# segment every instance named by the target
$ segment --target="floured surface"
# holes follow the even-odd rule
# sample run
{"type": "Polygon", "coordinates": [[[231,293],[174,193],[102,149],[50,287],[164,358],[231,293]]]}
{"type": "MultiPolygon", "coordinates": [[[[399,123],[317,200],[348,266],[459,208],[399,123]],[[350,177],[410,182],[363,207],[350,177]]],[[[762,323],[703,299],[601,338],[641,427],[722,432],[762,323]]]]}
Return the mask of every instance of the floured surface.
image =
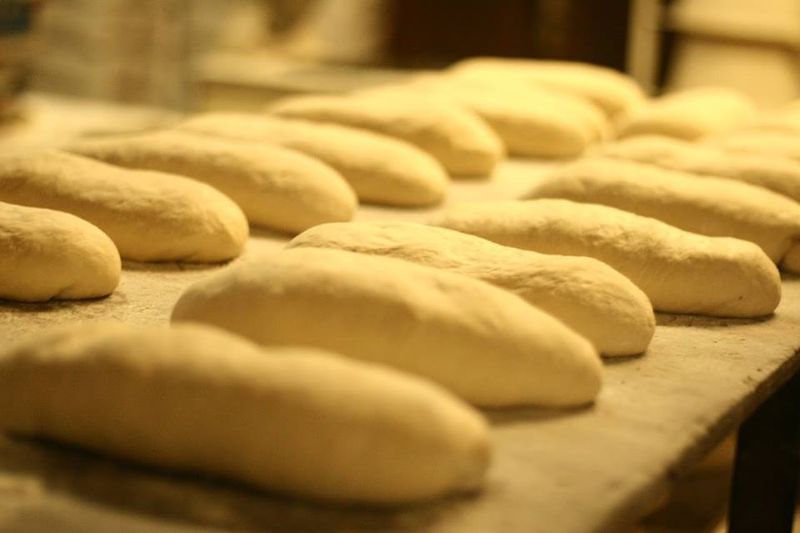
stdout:
{"type": "MultiPolygon", "coordinates": [[[[457,533],[468,531],[552,531],[569,532],[608,531],[633,522],[655,505],[670,481],[734,429],[737,422],[800,365],[795,353],[800,346],[800,278],[784,279],[784,299],[774,319],[757,321],[662,315],[650,349],[645,356],[606,363],[605,386],[594,408],[567,412],[531,409],[490,412],[496,455],[486,490],[476,498],[455,499],[397,511],[350,510],[275,497],[236,486],[158,472],[64,448],[0,441],[0,531],[164,532],[244,530],[249,531],[415,531],[457,533]]],[[[126,264],[119,289],[107,300],[80,303],[0,304],[0,344],[36,332],[51,323],[98,318],[127,320],[135,323],[167,325],[170,310],[183,288],[219,268],[126,264]]],[[[543,166],[510,161],[501,167],[492,183],[454,183],[448,202],[511,199],[530,189],[543,166]]],[[[426,220],[433,210],[392,210],[362,207],[356,219],[426,220]]],[[[288,237],[254,232],[240,261],[279,249],[288,237]]]]}

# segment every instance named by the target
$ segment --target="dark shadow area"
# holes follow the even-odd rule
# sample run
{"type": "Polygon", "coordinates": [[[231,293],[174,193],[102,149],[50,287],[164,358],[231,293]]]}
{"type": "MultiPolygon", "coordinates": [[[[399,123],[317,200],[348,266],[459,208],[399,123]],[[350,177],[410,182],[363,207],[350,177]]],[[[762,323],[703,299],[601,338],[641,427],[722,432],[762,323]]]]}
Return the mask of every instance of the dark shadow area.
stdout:
{"type": "Polygon", "coordinates": [[[684,327],[722,328],[767,322],[772,319],[774,315],[750,318],[725,318],[685,314],[656,313],[656,324],[659,326],[684,327]]]}
{"type": "Polygon", "coordinates": [[[124,260],[122,264],[123,271],[154,272],[173,272],[217,269],[231,262],[229,261],[214,263],[173,262],[140,262],[124,260]]]}
{"type": "Polygon", "coordinates": [[[260,227],[255,227],[251,225],[250,228],[250,237],[263,238],[274,240],[287,241],[294,237],[294,234],[287,232],[282,232],[277,230],[260,227]]]}
{"type": "Polygon", "coordinates": [[[104,297],[74,300],[51,300],[44,302],[21,302],[17,301],[0,299],[0,311],[7,310],[22,313],[42,313],[56,311],[68,308],[88,307],[100,304],[108,301],[113,298],[116,301],[123,302],[127,301],[125,295],[116,290],[112,294],[104,297]]]}
{"type": "Polygon", "coordinates": [[[645,352],[638,354],[624,356],[602,357],[602,361],[605,367],[606,366],[622,365],[640,361],[647,355],[646,350],[645,352]]]}
{"type": "Polygon", "coordinates": [[[566,417],[573,416],[582,412],[587,412],[593,409],[594,403],[581,406],[564,408],[524,407],[496,408],[494,409],[486,408],[480,409],[492,426],[499,426],[511,424],[551,420],[566,417]]]}

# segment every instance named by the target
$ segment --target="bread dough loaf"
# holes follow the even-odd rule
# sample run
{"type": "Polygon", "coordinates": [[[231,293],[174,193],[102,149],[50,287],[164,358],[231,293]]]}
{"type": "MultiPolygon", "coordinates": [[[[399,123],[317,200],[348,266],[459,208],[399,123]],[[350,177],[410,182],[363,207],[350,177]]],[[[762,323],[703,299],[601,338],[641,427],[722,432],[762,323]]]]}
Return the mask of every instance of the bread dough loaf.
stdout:
{"type": "Polygon", "coordinates": [[[788,158],[800,162],[800,135],[784,131],[747,131],[735,132],[724,135],[707,139],[708,144],[733,153],[749,153],[788,158]]]}
{"type": "Polygon", "coordinates": [[[300,344],[327,349],[353,358],[381,363],[434,380],[470,402],[484,406],[502,406],[528,404],[563,406],[584,404],[595,399],[601,384],[601,361],[591,344],[566,326],[508,291],[466,276],[387,257],[379,257],[342,251],[309,248],[285,251],[272,257],[241,263],[194,284],[181,296],[172,313],[172,321],[193,321],[214,324],[266,345],[300,344]]]}
{"type": "Polygon", "coordinates": [[[771,314],[780,302],[781,286],[778,271],[758,246],[738,239],[706,237],[684,231],[656,220],[601,205],[581,204],[564,200],[544,199],[540,200],[463,204],[452,207],[433,222],[438,225],[476,235],[504,245],[550,254],[589,256],[605,262],[632,280],[648,297],[657,311],[731,317],[751,317],[771,314]]]}
{"type": "Polygon", "coordinates": [[[371,132],[337,125],[313,123],[307,121],[272,118],[267,116],[229,113],[212,113],[197,116],[180,125],[180,129],[234,139],[281,145],[305,153],[326,163],[338,171],[351,185],[361,201],[396,206],[419,207],[440,204],[444,198],[449,179],[440,164],[428,154],[405,142],[371,132]]]}
{"type": "Polygon", "coordinates": [[[493,57],[475,57],[459,61],[450,67],[449,72],[461,76],[471,77],[515,79],[523,83],[542,85],[589,99],[604,110],[608,116],[614,119],[633,110],[642,104],[644,97],[642,90],[632,77],[605,67],[586,63],[545,60],[516,59],[493,57]]]}
{"type": "Polygon", "coordinates": [[[54,298],[69,299],[95,298],[109,295],[119,283],[121,266],[119,254],[111,239],[95,226],[75,216],[57,211],[19,206],[0,202],[0,298],[22,301],[44,301],[54,298]]]}
{"type": "Polygon", "coordinates": [[[529,194],[528,198],[561,198],[582,202],[602,204],[661,220],[679,228],[704,235],[733,237],[757,243],[774,262],[779,263],[792,247],[800,245],[800,204],[784,196],[762,188],[729,179],[698,176],[664,169],[629,161],[599,158],[582,160],[555,170],[529,194]]]}
{"type": "Polygon", "coordinates": [[[320,223],[346,221],[353,217],[357,204],[356,196],[352,189],[336,171],[319,161],[298,152],[278,146],[234,141],[176,131],[162,131],[153,133],[122,137],[79,141],[69,147],[70,151],[109,163],[130,168],[154,170],[186,176],[206,183],[224,193],[238,204],[252,224],[287,232],[296,233],[320,223]]]}
{"type": "Polygon", "coordinates": [[[418,77],[408,83],[379,87],[368,92],[413,92],[455,102],[473,111],[489,124],[501,139],[510,155],[528,157],[571,157],[581,154],[590,143],[605,137],[609,128],[608,122],[603,112],[591,103],[574,95],[556,92],[543,87],[524,86],[511,80],[504,82],[491,79],[465,78],[454,76],[428,76],[418,77]]]}
{"type": "Polygon", "coordinates": [[[0,156],[0,201],[69,212],[94,224],[111,238],[124,259],[140,261],[182,261],[215,262],[228,260],[239,255],[248,236],[247,220],[239,208],[229,198],[209,186],[183,177],[155,172],[126,170],[81,156],[52,150],[33,154],[0,156]]]}
{"type": "Polygon", "coordinates": [[[755,115],[755,105],[743,94],[730,88],[714,87],[701,87],[677,92],[652,100],[649,104],[640,108],[620,125],[619,136],[624,137],[647,134],[663,135],[688,140],[695,140],[704,136],[734,129],[744,124],[755,115]]]}
{"type": "Polygon", "coordinates": [[[0,420],[3,430],[12,434],[45,437],[148,464],[177,470],[198,472],[240,481],[254,486],[312,498],[382,504],[415,501],[479,487],[488,464],[489,447],[487,426],[478,413],[432,383],[374,365],[363,364],[311,349],[263,349],[225,332],[197,325],[146,329],[111,323],[91,323],[59,329],[0,355],[0,420]]]}
{"type": "Polygon", "coordinates": [[[376,222],[372,223],[336,223],[317,226],[299,235],[289,243],[288,248],[305,247],[330,248],[398,258],[467,275],[507,289],[560,320],[593,343],[598,351],[609,356],[638,354],[645,351],[655,331],[655,319],[650,301],[632,282],[602,262],[590,258],[546,255],[504,246],[471,235],[433,226],[402,222],[376,222]]]}
{"type": "Polygon", "coordinates": [[[785,158],[745,153],[729,153],[711,146],[698,144],[662,136],[638,136],[627,140],[602,146],[599,152],[602,156],[617,158],[655,165],[662,168],[697,174],[727,178],[745,182],[768,189],[800,202],[800,163],[785,158]]]}
{"type": "Polygon", "coordinates": [[[792,112],[788,109],[784,109],[775,112],[759,114],[751,121],[747,123],[734,133],[744,132],[744,131],[756,133],[775,133],[792,134],[796,135],[800,134],[800,113],[792,112]]]}
{"type": "Polygon", "coordinates": [[[386,92],[354,95],[317,95],[289,97],[279,101],[268,108],[270,112],[282,117],[327,122],[358,128],[363,128],[401,139],[415,145],[435,158],[453,176],[488,177],[504,155],[504,147],[495,133],[484,121],[467,109],[451,102],[435,99],[412,93],[391,93],[386,92]]]}

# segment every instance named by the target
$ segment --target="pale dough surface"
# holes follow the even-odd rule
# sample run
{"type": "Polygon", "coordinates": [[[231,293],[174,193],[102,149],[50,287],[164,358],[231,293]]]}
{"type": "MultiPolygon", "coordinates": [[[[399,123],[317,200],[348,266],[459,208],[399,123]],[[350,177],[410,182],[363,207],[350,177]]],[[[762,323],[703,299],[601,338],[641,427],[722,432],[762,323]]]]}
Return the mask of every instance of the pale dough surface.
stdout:
{"type": "Polygon", "coordinates": [[[116,288],[120,279],[121,263],[119,254],[111,239],[95,226],[73,215],[53,210],[19,206],[0,202],[0,298],[21,301],[45,301],[51,299],[80,299],[107,296],[116,288]]]}
{"type": "Polygon", "coordinates": [[[123,169],[84,157],[54,150],[0,157],[0,201],[69,212],[94,224],[111,238],[124,259],[140,261],[177,261],[216,262],[228,260],[239,255],[248,236],[247,220],[236,204],[224,195],[208,185],[175,175],[154,172],[123,169]]]}
{"type": "Polygon", "coordinates": [[[584,204],[559,199],[542,199],[525,201],[467,203],[451,207],[433,221],[437,225],[476,235],[504,245],[550,254],[589,256],[605,262],[632,280],[650,299],[656,310],[668,312],[702,314],[716,316],[749,317],[771,314],[780,302],[781,288],[779,274],[775,266],[757,245],[737,239],[708,237],[684,231],[654,219],[640,216],[602,205],[584,204]]]}
{"type": "Polygon", "coordinates": [[[439,204],[443,201],[449,179],[443,167],[431,156],[406,142],[376,133],[338,125],[314,123],[307,121],[282,119],[259,114],[229,113],[210,113],[193,117],[180,125],[180,129],[227,138],[281,145],[305,153],[326,163],[338,171],[351,185],[361,201],[394,206],[419,207],[439,204]]]}
{"type": "Polygon", "coordinates": [[[357,206],[357,199],[352,189],[337,172],[327,165],[302,153],[278,146],[215,138],[183,132],[166,130],[158,132],[121,137],[82,140],[70,145],[68,151],[123,167],[152,170],[181,175],[209,184],[235,201],[252,224],[285,232],[296,233],[320,223],[351,220],[357,206]]]}
{"type": "Polygon", "coordinates": [[[258,487],[312,498],[382,504],[415,501],[480,487],[491,454],[487,426],[479,413],[434,384],[383,367],[361,363],[316,350],[300,348],[266,349],[222,331],[199,325],[183,325],[172,328],[144,328],[103,321],[59,328],[0,354],[0,424],[4,431],[18,435],[46,437],[151,465],[221,476],[258,487]]]}
{"type": "Polygon", "coordinates": [[[601,146],[598,151],[600,155],[651,164],[667,169],[697,174],[734,179],[762,187],[800,201],[800,163],[783,157],[766,155],[755,153],[731,153],[709,145],[699,144],[663,136],[645,135],[601,146]]]}
{"type": "Polygon", "coordinates": [[[504,146],[496,134],[482,119],[467,108],[454,103],[413,93],[390,93],[386,92],[349,95],[314,95],[289,97],[278,101],[267,108],[269,112],[282,117],[324,122],[365,129],[398,138],[413,144],[431,155],[454,177],[468,176],[488,177],[505,154],[504,146]]]}
{"type": "Polygon", "coordinates": [[[733,153],[750,153],[789,158],[796,161],[800,161],[800,134],[784,131],[758,131],[742,130],[715,137],[711,137],[706,140],[711,145],[733,153]]]}
{"type": "Polygon", "coordinates": [[[619,137],[627,137],[646,134],[663,135],[688,140],[695,140],[705,136],[735,129],[753,118],[755,114],[755,105],[743,94],[733,89],[720,87],[701,87],[672,93],[652,100],[640,108],[620,124],[619,137]]]}
{"type": "Polygon", "coordinates": [[[398,258],[467,275],[510,290],[537,307],[559,319],[592,342],[603,355],[634,355],[645,351],[655,331],[655,319],[650,301],[631,281],[605,264],[592,258],[546,255],[505,246],[471,235],[433,226],[404,222],[355,222],[318,225],[297,236],[288,244],[289,248],[306,247],[329,248],[398,258]]]}
{"type": "Polygon", "coordinates": [[[767,133],[771,132],[797,135],[800,134],[800,114],[790,108],[784,108],[771,112],[761,113],[740,128],[737,132],[744,131],[750,132],[767,133]]]}
{"type": "Polygon", "coordinates": [[[530,198],[562,198],[579,202],[602,204],[661,220],[684,230],[710,236],[729,236],[757,243],[774,262],[779,263],[793,247],[800,246],[800,204],[791,199],[763,188],[730,179],[702,176],[658,168],[640,163],[609,158],[588,158],[556,169],[526,196],[530,198]]]}
{"type": "Polygon", "coordinates": [[[515,59],[494,57],[475,57],[459,61],[450,67],[449,71],[459,76],[489,78],[504,77],[518,80],[522,83],[541,85],[587,98],[603,109],[610,118],[615,119],[639,107],[645,99],[643,91],[633,78],[610,68],[584,63],[547,60],[515,59]]]}
{"type": "Polygon", "coordinates": [[[499,136],[509,154],[528,157],[569,157],[581,154],[589,144],[606,136],[609,130],[608,120],[602,111],[590,102],[577,96],[548,89],[517,83],[513,80],[504,80],[435,75],[417,76],[408,83],[382,86],[366,92],[418,93],[443,100],[454,101],[478,114],[499,136]]]}
{"type": "Polygon", "coordinates": [[[600,389],[602,368],[599,356],[588,340],[510,292],[470,277],[397,259],[341,251],[309,248],[284,251],[271,257],[240,263],[189,287],[174,306],[172,321],[198,321],[218,326],[266,345],[287,345],[302,344],[327,349],[346,356],[384,364],[432,379],[473,404],[485,406],[504,406],[530,404],[557,406],[580,405],[593,401],[600,389]]]}

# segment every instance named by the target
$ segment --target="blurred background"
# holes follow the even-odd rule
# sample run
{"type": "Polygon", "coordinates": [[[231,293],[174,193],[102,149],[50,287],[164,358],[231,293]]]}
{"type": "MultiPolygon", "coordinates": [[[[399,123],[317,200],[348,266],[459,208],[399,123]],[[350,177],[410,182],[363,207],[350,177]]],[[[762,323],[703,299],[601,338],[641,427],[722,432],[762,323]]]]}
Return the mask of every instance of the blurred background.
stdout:
{"type": "Polygon", "coordinates": [[[741,89],[765,107],[776,106],[800,94],[800,2],[792,0],[495,0],[226,0],[1,0],[0,5],[0,109],[7,114],[22,89],[179,110],[222,108],[246,109],[270,97],[306,91],[339,91],[393,79],[408,69],[437,68],[464,57],[483,54],[577,60],[607,65],[630,73],[653,95],[665,89],[712,84],[728,85],[741,89]]]}

